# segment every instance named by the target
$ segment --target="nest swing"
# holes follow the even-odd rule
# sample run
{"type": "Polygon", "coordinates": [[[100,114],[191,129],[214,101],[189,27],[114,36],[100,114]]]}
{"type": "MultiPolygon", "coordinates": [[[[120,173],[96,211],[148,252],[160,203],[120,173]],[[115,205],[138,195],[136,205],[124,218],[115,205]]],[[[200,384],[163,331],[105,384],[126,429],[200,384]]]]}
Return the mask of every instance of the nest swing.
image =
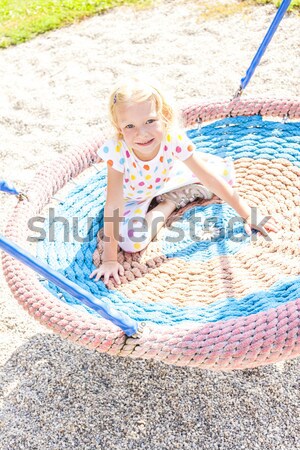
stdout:
{"type": "MultiPolygon", "coordinates": [[[[121,286],[106,285],[89,280],[89,274],[101,259],[101,235],[99,231],[103,225],[104,195],[106,167],[91,175],[102,139],[91,142],[42,167],[26,190],[26,197],[16,205],[0,244],[6,252],[3,257],[4,274],[14,296],[32,316],[61,336],[88,348],[114,355],[157,360],[170,364],[192,366],[215,370],[226,370],[250,368],[300,356],[300,291],[299,256],[300,228],[299,200],[300,132],[300,101],[243,100],[238,96],[229,102],[212,102],[189,106],[181,112],[189,135],[199,150],[223,157],[231,155],[235,164],[238,190],[251,206],[258,206],[263,213],[282,216],[282,228],[271,240],[257,235],[248,238],[243,232],[241,223],[233,221],[235,211],[215,198],[201,203],[195,201],[180,211],[180,216],[174,216],[143,252],[135,254],[118,253],[118,259],[126,268],[121,286]],[[28,221],[39,214],[70,180],[75,180],[79,180],[76,186],[55,208],[55,217],[64,217],[71,226],[67,243],[65,237],[65,223],[56,224],[55,241],[47,236],[37,246],[39,259],[50,265],[60,282],[41,280],[18,259],[26,263],[26,252],[21,249],[28,237],[28,221]],[[110,321],[116,310],[126,324],[121,330],[119,322],[110,321]],[[182,231],[184,238],[177,242],[173,239],[175,226],[182,231]],[[17,243],[17,253],[22,254],[23,259],[9,248],[10,239],[17,243]],[[213,217],[217,218],[212,225],[203,229],[203,223],[213,217]],[[189,233],[191,221],[195,219],[194,234],[189,233]],[[66,278],[70,281],[68,293],[63,283],[66,278]]],[[[54,218],[43,226],[49,230],[55,222],[54,218]]]]}

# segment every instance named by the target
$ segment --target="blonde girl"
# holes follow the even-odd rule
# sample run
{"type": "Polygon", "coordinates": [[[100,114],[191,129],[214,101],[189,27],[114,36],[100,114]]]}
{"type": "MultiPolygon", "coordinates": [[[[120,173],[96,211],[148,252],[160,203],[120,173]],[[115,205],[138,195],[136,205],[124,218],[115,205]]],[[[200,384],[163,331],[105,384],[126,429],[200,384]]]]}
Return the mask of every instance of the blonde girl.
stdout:
{"type": "Polygon", "coordinates": [[[124,275],[124,268],[117,260],[118,246],[126,252],[135,252],[143,250],[155,236],[173,211],[198,198],[209,199],[215,194],[234,208],[239,216],[244,219],[246,232],[251,234],[251,227],[258,229],[264,233],[268,231],[278,231],[274,219],[268,220],[263,227],[251,223],[251,209],[232,187],[234,183],[234,168],[231,160],[209,156],[195,150],[195,146],[187,137],[185,132],[174,126],[174,111],[157,85],[139,78],[132,78],[118,84],[110,95],[109,108],[110,120],[116,131],[116,136],[108,141],[99,149],[98,154],[107,164],[107,178],[106,201],[104,212],[104,247],[101,266],[89,275],[97,281],[103,276],[105,285],[111,276],[120,284],[119,275],[124,275]],[[154,197],[160,203],[149,211],[149,205],[154,197]]]}

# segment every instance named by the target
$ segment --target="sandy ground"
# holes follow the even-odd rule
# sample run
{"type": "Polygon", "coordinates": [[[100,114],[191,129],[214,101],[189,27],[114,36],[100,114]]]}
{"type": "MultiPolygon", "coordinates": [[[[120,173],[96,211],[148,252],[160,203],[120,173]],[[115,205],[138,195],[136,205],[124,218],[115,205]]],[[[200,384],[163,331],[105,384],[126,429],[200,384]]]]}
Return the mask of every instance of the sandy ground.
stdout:
{"type": "MultiPolygon", "coordinates": [[[[0,357],[2,368],[1,377],[0,450],[127,449],[233,449],[295,450],[300,448],[299,397],[299,359],[258,369],[225,374],[186,368],[170,367],[160,363],[113,358],[72,345],[43,328],[19,307],[7,288],[1,275],[0,357]]],[[[143,71],[160,79],[180,103],[189,103],[198,98],[230,98],[236,90],[275,12],[272,6],[261,7],[224,19],[204,21],[200,18],[198,2],[186,3],[175,1],[163,1],[154,9],[137,12],[129,8],[122,8],[64,29],[41,36],[28,43],[0,51],[0,153],[1,173],[22,190],[42,163],[97,134],[100,127],[108,125],[105,111],[108,91],[116,76],[143,71]]],[[[291,98],[300,97],[300,18],[289,14],[284,19],[262,62],[244,96],[291,98]]],[[[1,195],[1,230],[16,200],[1,195]]]]}

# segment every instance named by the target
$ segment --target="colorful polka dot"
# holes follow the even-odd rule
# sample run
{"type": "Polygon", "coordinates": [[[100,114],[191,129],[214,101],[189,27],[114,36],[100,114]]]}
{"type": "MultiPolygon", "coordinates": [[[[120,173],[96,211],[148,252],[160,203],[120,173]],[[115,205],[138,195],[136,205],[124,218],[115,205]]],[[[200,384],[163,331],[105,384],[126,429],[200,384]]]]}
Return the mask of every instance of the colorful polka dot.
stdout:
{"type": "Polygon", "coordinates": [[[106,153],[110,152],[109,151],[109,148],[106,146],[103,147],[103,152],[106,153]]]}
{"type": "MultiPolygon", "coordinates": [[[[127,204],[130,209],[127,213],[127,221],[133,212],[137,215],[142,215],[144,210],[142,206],[137,205],[144,202],[146,198],[150,200],[155,195],[163,188],[164,184],[172,180],[173,175],[173,168],[176,154],[180,158],[188,152],[195,151],[194,143],[185,141],[185,135],[180,133],[174,135],[170,132],[165,138],[165,142],[162,149],[168,153],[160,153],[158,157],[155,161],[146,161],[142,162],[136,159],[135,155],[132,149],[124,147],[124,142],[119,142],[115,145],[115,150],[119,146],[121,152],[124,151],[124,155],[119,153],[119,157],[109,160],[112,166],[114,160],[117,165],[125,166],[125,175],[123,183],[124,194],[127,199],[127,204]],[[172,176],[170,179],[169,173],[171,172],[172,176]]],[[[174,180],[175,183],[184,184],[186,180],[181,169],[174,180]]],[[[222,175],[229,178],[230,170],[225,166],[219,171],[222,175]]],[[[106,150],[102,148],[103,154],[112,150],[114,147],[106,146],[106,150]]]]}
{"type": "Polygon", "coordinates": [[[224,169],[223,174],[224,176],[228,176],[229,174],[229,173],[228,169],[224,169]]]}
{"type": "Polygon", "coordinates": [[[134,236],[134,231],[135,230],[132,229],[128,230],[128,237],[130,237],[130,238],[134,236]]]}
{"type": "Polygon", "coordinates": [[[115,148],[116,152],[120,152],[121,148],[121,144],[119,141],[117,145],[115,148]]]}
{"type": "Polygon", "coordinates": [[[139,250],[141,248],[141,244],[139,243],[135,243],[134,246],[135,249],[139,250]]]}
{"type": "Polygon", "coordinates": [[[142,209],[139,208],[135,210],[134,213],[135,214],[141,214],[142,213],[142,209]]]}
{"type": "Polygon", "coordinates": [[[112,167],[113,165],[113,161],[112,160],[108,160],[107,163],[108,165],[112,167]]]}

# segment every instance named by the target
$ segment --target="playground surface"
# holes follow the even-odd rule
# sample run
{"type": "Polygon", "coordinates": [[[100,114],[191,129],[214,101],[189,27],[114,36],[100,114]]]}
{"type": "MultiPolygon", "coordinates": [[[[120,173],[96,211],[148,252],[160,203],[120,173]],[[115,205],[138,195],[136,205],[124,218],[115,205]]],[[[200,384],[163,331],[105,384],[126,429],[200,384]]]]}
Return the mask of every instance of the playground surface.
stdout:
{"type": "MultiPolygon", "coordinates": [[[[171,367],[158,362],[116,358],[75,346],[43,328],[20,307],[11,295],[1,273],[0,296],[0,360],[2,367],[0,378],[1,393],[0,430],[1,450],[20,449],[30,450],[113,449],[163,449],[240,450],[245,449],[298,450],[300,432],[299,359],[262,368],[230,373],[217,373],[196,369],[171,367]]],[[[254,7],[247,12],[224,18],[204,19],[200,17],[197,3],[174,0],[163,0],[156,8],[137,11],[125,6],[63,29],[42,35],[29,42],[0,51],[0,75],[1,81],[0,104],[0,160],[3,176],[21,190],[29,182],[40,165],[105,130],[109,133],[106,110],[107,96],[115,77],[144,72],[159,79],[173,95],[179,107],[203,99],[230,99],[236,91],[243,76],[275,13],[274,6],[254,7]]],[[[290,14],[285,16],[250,84],[244,94],[245,98],[300,98],[300,17],[290,14]]],[[[1,194],[0,228],[3,232],[8,215],[16,201],[1,194]]]]}

